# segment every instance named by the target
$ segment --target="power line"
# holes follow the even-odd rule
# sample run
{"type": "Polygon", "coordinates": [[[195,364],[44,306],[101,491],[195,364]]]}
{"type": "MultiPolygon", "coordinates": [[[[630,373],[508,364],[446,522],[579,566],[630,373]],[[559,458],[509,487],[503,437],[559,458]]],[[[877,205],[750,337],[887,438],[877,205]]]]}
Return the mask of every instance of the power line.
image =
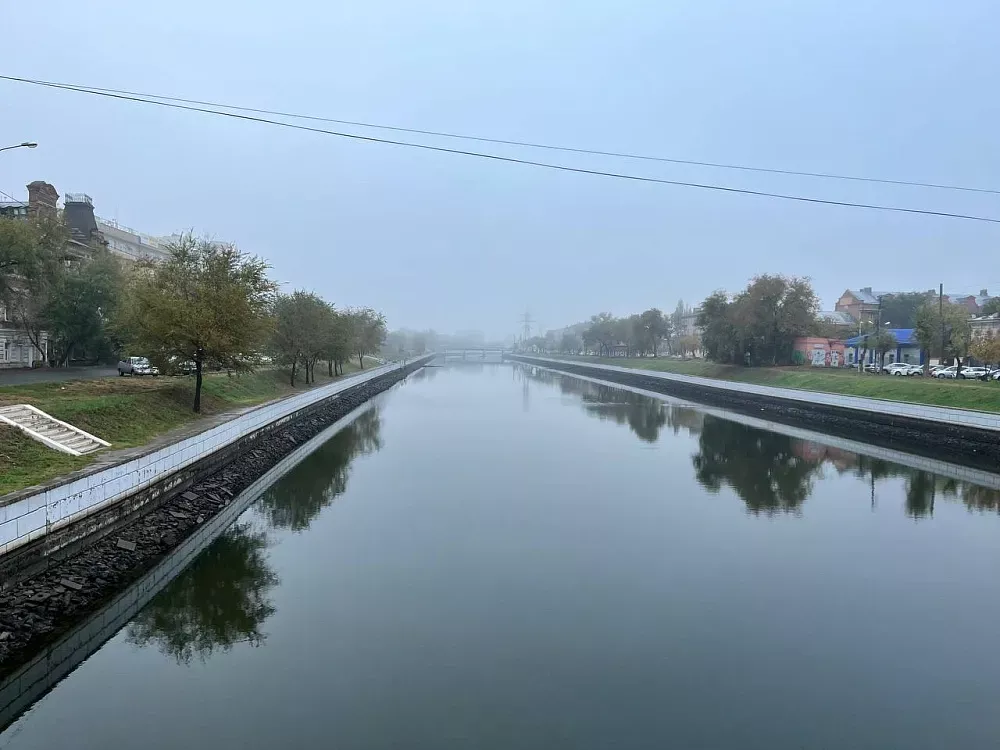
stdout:
{"type": "MultiPolygon", "coordinates": [[[[107,93],[238,111],[277,116],[301,120],[338,124],[422,135],[563,152],[601,156],[759,173],[904,186],[1000,195],[1000,189],[982,188],[949,184],[902,180],[822,172],[805,171],[686,159],[557,145],[431,130],[413,128],[295,113],[214,102],[210,101],[108,88],[59,84],[80,90],[107,93]]],[[[31,80],[32,83],[45,84],[54,82],[31,80]]]]}
{"type": "MultiPolygon", "coordinates": [[[[983,193],[1000,196],[1000,190],[992,188],[982,188],[933,182],[921,182],[910,180],[892,180],[886,178],[839,174],[832,172],[811,172],[770,167],[754,167],[743,164],[737,164],[631,153],[623,151],[603,151],[599,149],[581,148],[528,141],[520,141],[436,130],[427,130],[390,125],[301,114],[272,109],[265,109],[159,94],[146,94],[141,92],[70,84],[59,84],[89,91],[130,96],[233,110],[240,112],[287,117],[297,120],[306,120],[405,133],[504,145],[597,156],[610,156],[621,159],[628,159],[724,169],[801,177],[813,177],[826,180],[842,180],[890,185],[930,188],[937,190],[958,190],[971,193],[983,193]]],[[[53,82],[33,80],[37,84],[53,82]]]]}
{"type": "Polygon", "coordinates": [[[746,189],[712,184],[673,180],[568,166],[434,145],[395,140],[330,130],[249,115],[151,99],[77,86],[11,76],[0,75],[0,79],[121,100],[149,104],[167,108],[197,112],[360,141],[385,144],[439,152],[579,174],[585,174],[648,183],[660,184],[808,203],[941,217],[1000,224],[1000,218],[995,218],[941,211],[825,199],[798,195],[746,189]]]}

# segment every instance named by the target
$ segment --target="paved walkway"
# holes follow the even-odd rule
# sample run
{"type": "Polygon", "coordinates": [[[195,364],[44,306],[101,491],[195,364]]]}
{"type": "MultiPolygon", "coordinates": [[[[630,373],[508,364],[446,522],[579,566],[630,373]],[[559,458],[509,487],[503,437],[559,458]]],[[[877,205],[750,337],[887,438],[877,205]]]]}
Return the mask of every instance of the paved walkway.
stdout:
{"type": "Polygon", "coordinates": [[[86,380],[103,378],[112,376],[117,377],[118,373],[116,368],[101,366],[77,366],[65,368],[51,368],[47,367],[31,369],[0,369],[0,387],[49,382],[61,382],[73,380],[86,380]]]}

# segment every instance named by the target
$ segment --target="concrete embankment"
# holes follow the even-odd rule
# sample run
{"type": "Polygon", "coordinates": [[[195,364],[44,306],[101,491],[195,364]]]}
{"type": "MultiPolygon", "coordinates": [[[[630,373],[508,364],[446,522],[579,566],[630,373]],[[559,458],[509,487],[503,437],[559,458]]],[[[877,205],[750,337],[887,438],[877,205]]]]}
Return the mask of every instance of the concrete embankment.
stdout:
{"type": "Polygon", "coordinates": [[[19,547],[0,557],[0,677],[4,676],[100,608],[145,573],[194,532],[230,506],[234,498],[292,452],[374,396],[392,386],[427,361],[422,358],[406,367],[386,367],[352,383],[347,380],[333,395],[311,392],[314,400],[238,439],[147,485],[137,493],[143,502],[127,496],[78,520],[78,528],[71,524],[19,547]],[[71,535],[73,542],[55,545],[60,535],[71,535]]]}
{"type": "Polygon", "coordinates": [[[613,383],[635,387],[760,418],[897,450],[905,451],[987,471],[996,471],[1000,463],[1000,414],[981,412],[741,383],[593,363],[514,355],[509,359],[562,372],[598,378],[613,383]]]}

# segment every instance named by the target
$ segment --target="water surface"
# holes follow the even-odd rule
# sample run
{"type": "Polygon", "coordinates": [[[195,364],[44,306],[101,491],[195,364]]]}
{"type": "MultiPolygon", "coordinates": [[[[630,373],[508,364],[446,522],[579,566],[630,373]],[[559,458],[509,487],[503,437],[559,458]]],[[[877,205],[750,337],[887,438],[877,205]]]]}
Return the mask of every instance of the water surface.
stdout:
{"type": "Polygon", "coordinates": [[[1000,744],[1000,656],[992,645],[1000,608],[996,580],[1000,557],[998,491],[569,377],[520,366],[470,365],[424,369],[367,409],[273,487],[124,628],[0,737],[0,748],[251,748],[304,747],[442,749],[453,748],[989,748],[1000,744]]]}

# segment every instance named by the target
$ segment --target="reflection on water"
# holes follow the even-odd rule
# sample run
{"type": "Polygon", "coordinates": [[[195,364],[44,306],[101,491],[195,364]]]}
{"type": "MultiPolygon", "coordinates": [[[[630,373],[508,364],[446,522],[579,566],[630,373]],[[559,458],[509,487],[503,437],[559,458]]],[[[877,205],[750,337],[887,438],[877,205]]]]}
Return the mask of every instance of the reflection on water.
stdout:
{"type": "Polygon", "coordinates": [[[718,492],[723,485],[728,485],[742,498],[751,513],[797,512],[812,490],[812,477],[819,469],[820,464],[807,462],[796,453],[793,439],[784,435],[763,431],[734,422],[708,417],[699,436],[699,453],[692,459],[696,477],[700,484],[711,492],[718,492]]]}
{"type": "Polygon", "coordinates": [[[751,514],[798,513],[813,489],[814,479],[822,478],[824,466],[840,474],[847,474],[869,480],[872,508],[877,504],[877,483],[882,480],[903,479],[905,493],[903,512],[915,519],[932,517],[937,500],[960,501],[970,510],[1000,513],[1000,491],[815,442],[800,439],[706,414],[695,408],[672,404],[634,392],[531,367],[521,367],[523,378],[559,388],[560,393],[578,398],[585,412],[600,419],[628,426],[640,440],[652,444],[659,441],[663,427],[670,427],[675,435],[682,430],[698,438],[698,451],[692,458],[695,479],[712,494],[728,486],[742,499],[751,514]]]}
{"type": "MultiPolygon", "coordinates": [[[[128,627],[127,639],[136,646],[153,646],[183,664],[191,663],[193,656],[204,662],[215,652],[229,650],[234,644],[245,642],[258,647],[265,641],[262,625],[276,611],[268,597],[268,591],[278,583],[278,578],[269,567],[266,554],[268,540],[266,532],[255,528],[252,522],[242,522],[231,528],[216,540],[176,579],[144,609],[128,627]]],[[[292,472],[269,489],[256,503],[257,512],[271,528],[302,532],[347,486],[350,464],[357,456],[380,450],[381,417],[376,406],[361,414],[308,457],[292,472]]]]}
{"type": "Polygon", "coordinates": [[[627,425],[638,438],[648,443],[656,443],[663,427],[670,427],[675,435],[681,430],[698,431],[701,427],[704,415],[695,409],[680,407],[625,390],[574,378],[562,377],[548,371],[536,371],[535,379],[557,384],[561,393],[579,397],[587,413],[604,420],[612,421],[620,425],[627,425]]]}
{"type": "Polygon", "coordinates": [[[932,750],[999,747],[1000,652],[992,647],[1000,600],[988,594],[1000,562],[998,493],[968,484],[973,476],[946,464],[778,425],[770,432],[763,421],[547,373],[460,364],[434,369],[396,389],[296,466],[129,625],[125,637],[113,637],[0,736],[0,746],[18,750],[211,747],[270,750],[276,747],[573,750],[680,748],[767,750],[823,748],[932,750]]]}
{"type": "Polygon", "coordinates": [[[432,364],[424,367],[411,374],[407,379],[411,382],[419,382],[432,379],[437,376],[440,369],[440,366],[432,364]]]}
{"type": "Polygon", "coordinates": [[[299,532],[305,530],[324,508],[346,490],[350,464],[357,456],[378,451],[382,447],[380,439],[381,419],[379,408],[375,406],[362,413],[348,426],[342,429],[302,462],[297,471],[291,473],[271,487],[258,501],[257,508],[273,528],[299,532]]]}
{"type": "Polygon", "coordinates": [[[275,610],[267,594],[280,581],[269,565],[266,553],[268,543],[267,534],[246,521],[233,526],[217,539],[179,576],[166,587],[128,626],[127,640],[138,646],[154,646],[180,663],[187,664],[196,656],[203,661],[219,650],[227,651],[236,643],[247,642],[255,646],[260,645],[266,637],[260,628],[275,610]]]}

